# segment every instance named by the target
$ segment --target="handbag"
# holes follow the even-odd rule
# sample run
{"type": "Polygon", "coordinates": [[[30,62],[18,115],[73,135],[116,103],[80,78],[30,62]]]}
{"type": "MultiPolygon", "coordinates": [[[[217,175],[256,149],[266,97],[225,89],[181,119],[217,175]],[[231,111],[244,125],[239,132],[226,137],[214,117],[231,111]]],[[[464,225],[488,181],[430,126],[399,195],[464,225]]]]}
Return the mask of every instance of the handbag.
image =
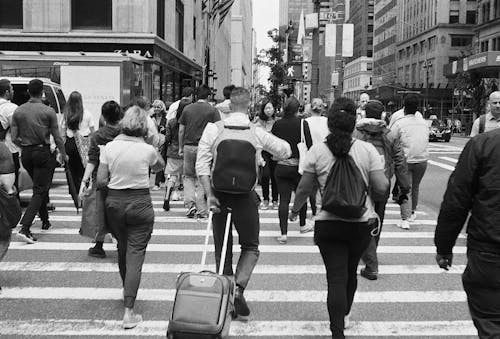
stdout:
{"type": "Polygon", "coordinates": [[[89,152],[91,138],[87,136],[87,137],[81,135],[78,131],[74,131],[74,138],[76,146],[82,162],[83,167],[86,168],[88,161],[88,150],[89,152]]]}
{"type": "Polygon", "coordinates": [[[301,123],[301,141],[297,144],[297,148],[299,153],[299,158],[298,173],[302,175],[304,171],[306,156],[308,150],[307,146],[305,142],[304,128],[303,123],[304,125],[304,121],[302,118],[301,123]]]}
{"type": "Polygon", "coordinates": [[[91,183],[82,200],[82,213],[81,226],[79,232],[80,235],[95,239],[95,238],[101,227],[107,227],[105,212],[105,204],[106,190],[97,190],[95,183],[91,183]]]}

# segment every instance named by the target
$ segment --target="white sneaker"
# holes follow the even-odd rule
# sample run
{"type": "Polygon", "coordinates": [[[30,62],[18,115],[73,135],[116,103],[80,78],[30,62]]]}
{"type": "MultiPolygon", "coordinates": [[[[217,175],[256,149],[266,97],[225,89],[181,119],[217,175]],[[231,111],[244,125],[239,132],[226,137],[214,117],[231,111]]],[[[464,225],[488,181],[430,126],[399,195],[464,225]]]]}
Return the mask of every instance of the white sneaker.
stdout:
{"type": "Polygon", "coordinates": [[[410,217],[408,219],[409,222],[414,222],[416,221],[417,213],[415,210],[414,212],[412,212],[410,217]]]}
{"type": "Polygon", "coordinates": [[[278,237],[277,240],[280,244],[286,244],[287,242],[287,235],[282,235],[278,237]]]}
{"type": "Polygon", "coordinates": [[[300,233],[305,233],[310,232],[314,230],[314,222],[310,222],[309,220],[306,220],[306,224],[304,226],[300,226],[300,233]]]}
{"type": "Polygon", "coordinates": [[[160,189],[160,187],[156,185],[154,187],[153,185],[152,191],[159,191],[160,189]]]}
{"type": "Polygon", "coordinates": [[[348,314],[344,317],[344,329],[347,329],[351,327],[350,318],[350,313],[348,314]]]}
{"type": "Polygon", "coordinates": [[[410,224],[408,220],[402,220],[396,225],[399,227],[403,229],[408,230],[410,229],[410,224]]]}

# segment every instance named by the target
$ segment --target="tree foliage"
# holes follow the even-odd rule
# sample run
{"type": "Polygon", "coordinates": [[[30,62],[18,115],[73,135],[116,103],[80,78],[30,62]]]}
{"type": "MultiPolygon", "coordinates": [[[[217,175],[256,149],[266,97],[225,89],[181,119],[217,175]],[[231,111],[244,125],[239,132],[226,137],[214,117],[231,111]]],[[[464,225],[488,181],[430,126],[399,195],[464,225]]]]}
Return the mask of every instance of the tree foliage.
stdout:
{"type": "Polygon", "coordinates": [[[498,88],[498,83],[496,79],[484,78],[479,73],[469,72],[460,72],[455,79],[455,88],[461,96],[459,99],[458,105],[462,105],[462,108],[466,108],[471,109],[475,118],[486,111],[486,107],[488,99],[490,93],[498,88]],[[468,101],[464,99],[468,97],[468,101]]]}

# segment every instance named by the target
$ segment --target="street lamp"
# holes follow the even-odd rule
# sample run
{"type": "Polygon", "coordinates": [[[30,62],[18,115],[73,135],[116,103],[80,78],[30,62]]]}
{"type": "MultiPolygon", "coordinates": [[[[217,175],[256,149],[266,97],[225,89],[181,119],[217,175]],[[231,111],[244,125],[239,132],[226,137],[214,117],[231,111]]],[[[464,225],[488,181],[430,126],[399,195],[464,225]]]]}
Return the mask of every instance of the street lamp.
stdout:
{"type": "Polygon", "coordinates": [[[422,67],[425,69],[426,73],[425,78],[426,76],[426,93],[424,99],[424,109],[425,109],[424,113],[427,112],[428,112],[429,100],[429,67],[430,69],[432,67],[432,63],[427,59],[425,59],[422,67]]]}

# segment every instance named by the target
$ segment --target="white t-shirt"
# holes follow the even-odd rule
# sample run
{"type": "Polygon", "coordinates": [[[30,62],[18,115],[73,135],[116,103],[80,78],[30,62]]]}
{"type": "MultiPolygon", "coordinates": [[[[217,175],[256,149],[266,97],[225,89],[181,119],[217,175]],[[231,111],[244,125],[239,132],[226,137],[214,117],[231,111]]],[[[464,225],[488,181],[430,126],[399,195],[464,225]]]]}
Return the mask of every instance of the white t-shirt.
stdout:
{"type": "Polygon", "coordinates": [[[170,105],[167,113],[166,118],[167,121],[172,119],[176,117],[177,110],[179,106],[181,100],[178,100],[176,101],[170,105]]]}
{"type": "MultiPolygon", "coordinates": [[[[11,127],[12,117],[14,112],[18,106],[10,101],[0,98],[0,123],[5,130],[11,127]]],[[[12,142],[10,130],[6,134],[5,143],[11,153],[19,153],[19,148],[12,142]]]]}
{"type": "Polygon", "coordinates": [[[323,116],[312,116],[305,119],[307,122],[309,127],[313,145],[324,142],[325,138],[329,135],[329,130],[327,124],[328,119],[323,116]]]}
{"type": "Polygon", "coordinates": [[[149,168],[157,163],[158,157],[154,147],[146,143],[143,138],[128,136],[121,134],[112,141],[107,144],[101,149],[100,156],[100,163],[108,165],[108,169],[110,174],[110,180],[108,184],[108,188],[113,189],[140,189],[149,188],[149,168]]]}
{"type": "MultiPolygon", "coordinates": [[[[94,119],[92,115],[86,110],[84,110],[82,120],[79,125],[78,132],[79,132],[81,136],[86,136],[90,135],[91,131],[90,127],[95,129],[94,119]]],[[[70,138],[74,137],[74,134],[72,130],[68,129],[66,129],[66,136],[70,138]]],[[[61,123],[61,127],[64,128],[62,129],[67,128],[66,121],[64,118],[61,123]]]]}
{"type": "MultiPolygon", "coordinates": [[[[335,158],[325,143],[320,143],[312,146],[307,153],[304,171],[316,174],[318,180],[320,192],[323,193],[328,175],[332,167],[335,162],[335,158]]],[[[356,139],[350,149],[349,153],[360,170],[366,185],[369,186],[369,173],[378,170],[384,170],[384,166],[381,161],[380,154],[372,144],[356,139]]],[[[376,217],[373,203],[369,195],[365,202],[366,212],[360,219],[343,219],[329,212],[321,210],[315,218],[317,220],[342,220],[352,222],[365,222],[372,218],[376,217]]]]}

